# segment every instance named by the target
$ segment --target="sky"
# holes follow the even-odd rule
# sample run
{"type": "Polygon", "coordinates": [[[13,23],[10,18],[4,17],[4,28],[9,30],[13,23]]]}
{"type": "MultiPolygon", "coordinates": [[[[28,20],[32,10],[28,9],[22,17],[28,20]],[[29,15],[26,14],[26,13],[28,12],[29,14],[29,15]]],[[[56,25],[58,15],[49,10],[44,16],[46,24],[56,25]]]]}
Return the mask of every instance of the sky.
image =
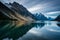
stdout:
{"type": "Polygon", "coordinates": [[[15,1],[19,3],[20,4],[22,4],[25,8],[26,6],[27,10],[34,14],[35,13],[41,13],[47,16],[47,17],[51,17],[54,18],[59,15],[60,15],[60,0],[1,0],[3,3],[3,1],[7,3],[11,2],[12,3],[15,1]]]}

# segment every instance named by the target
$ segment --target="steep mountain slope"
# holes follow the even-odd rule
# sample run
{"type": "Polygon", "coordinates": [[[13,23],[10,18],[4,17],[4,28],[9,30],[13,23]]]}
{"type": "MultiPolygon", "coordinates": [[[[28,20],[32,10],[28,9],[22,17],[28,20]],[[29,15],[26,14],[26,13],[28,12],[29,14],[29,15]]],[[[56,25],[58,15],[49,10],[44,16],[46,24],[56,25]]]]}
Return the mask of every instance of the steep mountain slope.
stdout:
{"type": "Polygon", "coordinates": [[[60,21],[60,15],[58,15],[55,20],[56,21],[60,21]]]}
{"type": "Polygon", "coordinates": [[[15,2],[12,4],[11,3],[9,4],[11,7],[5,5],[7,4],[2,4],[0,1],[1,5],[0,10],[4,12],[4,14],[10,18],[16,19],[20,21],[20,20],[24,20],[30,22],[28,21],[33,21],[34,19],[34,15],[31,14],[26,8],[21,5],[19,5],[19,4],[15,2]]]}
{"type": "Polygon", "coordinates": [[[25,7],[16,2],[12,2],[14,3],[9,3],[9,4],[11,7],[10,8],[15,11],[19,13],[21,15],[25,17],[29,17],[33,19],[35,19],[34,15],[29,12],[25,7]]]}

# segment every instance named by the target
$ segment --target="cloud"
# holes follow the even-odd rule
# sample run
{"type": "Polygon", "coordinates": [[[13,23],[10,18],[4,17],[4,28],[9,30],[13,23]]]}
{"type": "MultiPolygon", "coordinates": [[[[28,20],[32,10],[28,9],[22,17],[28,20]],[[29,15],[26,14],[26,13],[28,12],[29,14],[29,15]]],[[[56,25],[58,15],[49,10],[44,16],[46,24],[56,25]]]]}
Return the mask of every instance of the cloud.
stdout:
{"type": "Polygon", "coordinates": [[[51,2],[43,3],[43,1],[41,5],[41,3],[39,4],[37,4],[27,9],[31,12],[32,12],[32,13],[37,11],[40,12],[46,11],[50,6],[51,9],[51,2]],[[45,9],[46,9],[46,10],[45,11],[45,9]]]}
{"type": "Polygon", "coordinates": [[[60,16],[60,11],[52,11],[54,12],[49,12],[44,15],[47,15],[49,17],[56,18],[59,14],[60,16]]]}
{"type": "Polygon", "coordinates": [[[43,6],[38,4],[39,5],[36,5],[28,9],[30,12],[33,12],[38,10],[42,10],[43,8],[43,6]]]}
{"type": "Polygon", "coordinates": [[[52,12],[45,13],[51,15],[56,14],[60,14],[60,11],[56,11],[52,12]]]}

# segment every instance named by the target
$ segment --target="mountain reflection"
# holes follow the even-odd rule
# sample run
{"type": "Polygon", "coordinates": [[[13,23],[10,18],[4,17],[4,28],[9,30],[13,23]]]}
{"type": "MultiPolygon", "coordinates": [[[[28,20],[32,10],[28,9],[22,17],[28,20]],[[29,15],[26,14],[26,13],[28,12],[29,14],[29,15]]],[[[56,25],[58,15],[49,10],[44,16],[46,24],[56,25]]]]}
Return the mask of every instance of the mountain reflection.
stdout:
{"type": "Polygon", "coordinates": [[[56,24],[59,26],[60,28],[60,22],[56,24]]]}
{"type": "Polygon", "coordinates": [[[45,24],[44,20],[43,23],[38,21],[39,22],[31,23],[35,26],[34,27],[38,28],[39,26],[40,28],[44,26],[45,24]]]}
{"type": "Polygon", "coordinates": [[[12,38],[14,40],[18,39],[19,37],[22,37],[24,34],[26,34],[32,27],[36,27],[37,28],[39,26],[39,27],[43,27],[45,23],[32,23],[28,25],[23,25],[23,26],[15,28],[16,26],[15,22],[12,21],[2,21],[2,24],[0,24],[1,27],[0,27],[0,40],[4,39],[4,38],[8,38],[11,39],[12,38]],[[3,25],[2,25],[3,24],[3,25]]]}
{"type": "MultiPolygon", "coordinates": [[[[32,27],[25,35],[18,39],[21,40],[60,40],[60,29],[58,25],[56,25],[60,22],[52,21],[45,21],[44,23],[46,24],[41,28],[40,29],[41,25],[43,24],[40,24],[40,26],[37,26],[35,23],[35,27],[32,27]],[[38,27],[38,28],[37,29],[37,27],[38,27]]],[[[37,24],[38,24],[38,23],[37,22],[37,24]]]]}
{"type": "Polygon", "coordinates": [[[60,22],[52,21],[45,21],[41,22],[43,21],[37,22],[35,22],[28,25],[24,25],[20,27],[18,27],[16,25],[15,22],[10,22],[12,21],[8,22],[9,21],[5,22],[4,20],[4,23],[7,23],[3,25],[5,26],[1,25],[0,26],[2,26],[0,29],[0,40],[7,38],[9,38],[5,40],[11,39],[15,40],[19,39],[17,40],[57,40],[58,39],[59,40],[60,38],[60,27],[59,29],[60,25],[60,22]],[[16,26],[17,27],[16,29],[15,26],[16,26]],[[11,28],[11,26],[12,26],[12,27],[11,28]]]}

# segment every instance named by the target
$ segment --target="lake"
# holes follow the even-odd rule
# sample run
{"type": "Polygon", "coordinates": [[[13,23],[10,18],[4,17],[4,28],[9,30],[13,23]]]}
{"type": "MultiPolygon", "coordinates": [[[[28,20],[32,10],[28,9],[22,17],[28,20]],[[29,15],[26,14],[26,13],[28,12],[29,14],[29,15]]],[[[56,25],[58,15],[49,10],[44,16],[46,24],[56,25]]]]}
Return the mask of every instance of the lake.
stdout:
{"type": "MultiPolygon", "coordinates": [[[[33,23],[32,23],[29,25],[23,27],[16,31],[21,32],[19,33],[20,34],[16,36],[20,36],[18,40],[60,40],[60,22],[54,21],[38,21],[33,23]]],[[[8,40],[8,37],[4,39],[4,40],[8,40]]],[[[14,32],[16,33],[18,32],[14,32]]],[[[14,34],[14,36],[15,36],[15,35],[14,34]]],[[[11,38],[11,40],[12,40],[12,39],[11,38]]]]}

